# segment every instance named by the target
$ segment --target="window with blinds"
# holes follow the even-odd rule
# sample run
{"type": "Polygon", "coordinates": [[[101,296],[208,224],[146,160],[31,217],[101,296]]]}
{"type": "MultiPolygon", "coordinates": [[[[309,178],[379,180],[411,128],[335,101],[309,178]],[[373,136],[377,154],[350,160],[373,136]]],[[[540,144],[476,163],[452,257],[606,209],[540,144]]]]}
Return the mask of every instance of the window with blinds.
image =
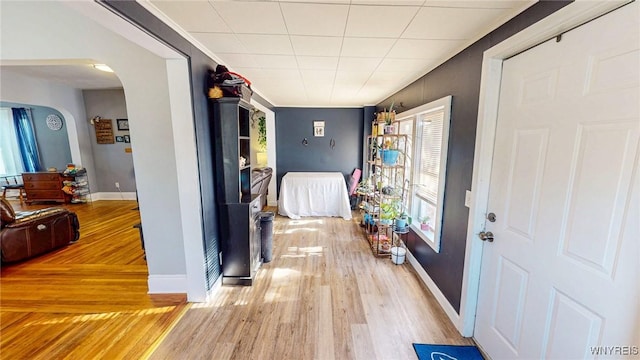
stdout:
{"type": "Polygon", "coordinates": [[[421,132],[420,147],[420,163],[418,167],[416,192],[416,195],[422,199],[434,205],[438,202],[439,179],[444,117],[445,114],[443,106],[431,112],[426,113],[419,116],[421,132]]]}
{"type": "Polygon", "coordinates": [[[452,96],[448,96],[424,105],[399,115],[412,116],[415,122],[413,161],[411,177],[412,190],[411,197],[411,214],[413,221],[411,226],[417,235],[439,253],[440,245],[445,180],[451,104],[452,96]]]}

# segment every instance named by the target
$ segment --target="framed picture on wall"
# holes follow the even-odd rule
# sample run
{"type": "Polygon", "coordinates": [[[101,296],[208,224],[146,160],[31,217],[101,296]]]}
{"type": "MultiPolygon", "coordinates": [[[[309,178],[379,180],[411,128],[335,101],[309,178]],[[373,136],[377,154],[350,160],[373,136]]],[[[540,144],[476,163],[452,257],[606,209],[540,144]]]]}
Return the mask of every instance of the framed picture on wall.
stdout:
{"type": "Polygon", "coordinates": [[[319,137],[324,137],[324,132],[325,122],[323,121],[313,121],[314,131],[314,136],[319,137]]]}
{"type": "Polygon", "coordinates": [[[130,143],[130,136],[128,135],[124,135],[123,138],[125,143],[130,143]]]}
{"type": "Polygon", "coordinates": [[[116,136],[115,138],[116,142],[124,142],[124,137],[122,136],[116,136]]]}
{"type": "Polygon", "coordinates": [[[118,130],[123,130],[127,131],[129,130],[129,126],[128,119],[117,119],[117,126],[118,130]]]}

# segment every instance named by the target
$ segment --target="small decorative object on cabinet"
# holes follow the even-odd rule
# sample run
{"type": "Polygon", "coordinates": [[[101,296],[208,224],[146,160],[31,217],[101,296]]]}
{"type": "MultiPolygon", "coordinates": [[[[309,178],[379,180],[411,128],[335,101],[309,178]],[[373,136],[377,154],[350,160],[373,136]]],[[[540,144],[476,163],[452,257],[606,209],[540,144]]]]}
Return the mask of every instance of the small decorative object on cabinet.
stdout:
{"type": "Polygon", "coordinates": [[[252,285],[254,277],[260,265],[261,243],[259,225],[260,195],[251,193],[250,132],[250,113],[252,106],[241,98],[224,97],[210,100],[210,120],[214,130],[214,157],[218,165],[216,173],[216,187],[218,203],[221,210],[220,224],[221,234],[223,285],[252,285]]]}
{"type": "Polygon", "coordinates": [[[363,218],[362,223],[373,254],[377,256],[391,256],[392,247],[403,247],[402,241],[399,235],[405,233],[405,225],[400,229],[395,226],[396,219],[400,217],[405,213],[406,207],[408,176],[406,167],[407,141],[407,135],[389,134],[379,135],[375,134],[367,138],[369,151],[368,155],[367,168],[368,179],[363,180],[357,191],[363,200],[360,205],[363,218]]]}

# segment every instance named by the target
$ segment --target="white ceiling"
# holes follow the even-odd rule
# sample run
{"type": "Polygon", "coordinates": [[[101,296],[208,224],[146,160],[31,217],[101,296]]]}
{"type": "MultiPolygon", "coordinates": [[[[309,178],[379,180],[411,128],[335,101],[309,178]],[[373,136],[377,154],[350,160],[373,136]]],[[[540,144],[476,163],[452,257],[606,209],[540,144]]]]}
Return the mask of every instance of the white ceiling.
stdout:
{"type": "Polygon", "coordinates": [[[252,88],[276,106],[359,106],[377,103],[425,74],[467,46],[530,6],[536,0],[499,0],[495,1],[467,0],[291,0],[269,1],[241,0],[229,1],[139,0],[140,3],[193,42],[216,60],[249,79],[253,83],[252,88]]]}
{"type": "MultiPolygon", "coordinates": [[[[217,61],[248,78],[253,83],[252,88],[275,106],[332,107],[374,105],[411,83],[531,5],[537,0],[302,0],[137,0],[145,7],[217,61]]],[[[80,89],[122,88],[116,75],[94,70],[89,60],[72,62],[53,61],[15,64],[3,61],[0,71],[12,71],[61,83],[80,89]]]]}
{"type": "Polygon", "coordinates": [[[0,72],[12,72],[32,77],[45,79],[54,82],[66,85],[73,88],[82,89],[107,89],[122,88],[122,84],[115,73],[110,73],[98,70],[93,67],[93,62],[88,61],[75,61],[71,63],[65,61],[23,62],[19,65],[9,65],[11,62],[4,61],[0,67],[0,72]]]}

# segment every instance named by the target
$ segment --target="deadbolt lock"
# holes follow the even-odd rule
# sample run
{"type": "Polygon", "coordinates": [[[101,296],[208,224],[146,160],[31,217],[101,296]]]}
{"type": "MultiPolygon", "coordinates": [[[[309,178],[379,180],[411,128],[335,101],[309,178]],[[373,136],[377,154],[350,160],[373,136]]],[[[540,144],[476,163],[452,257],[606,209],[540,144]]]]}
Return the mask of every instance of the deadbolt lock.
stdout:
{"type": "Polygon", "coordinates": [[[489,220],[491,222],[495,222],[496,220],[496,216],[495,214],[491,212],[492,213],[487,214],[487,220],[489,220]]]}

